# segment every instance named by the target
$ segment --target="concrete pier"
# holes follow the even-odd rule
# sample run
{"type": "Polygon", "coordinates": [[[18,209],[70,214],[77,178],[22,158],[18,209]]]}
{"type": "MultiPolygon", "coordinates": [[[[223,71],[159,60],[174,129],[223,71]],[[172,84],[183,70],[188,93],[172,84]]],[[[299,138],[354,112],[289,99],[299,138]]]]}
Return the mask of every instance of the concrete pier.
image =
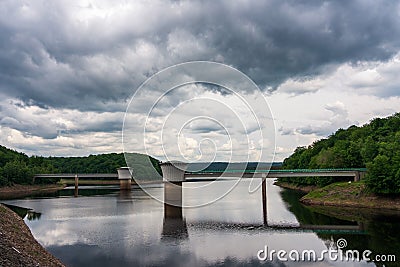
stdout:
{"type": "Polygon", "coordinates": [[[187,165],[186,163],[178,162],[166,162],[160,164],[161,169],[162,169],[164,185],[164,203],[166,216],[169,217],[173,216],[174,210],[173,208],[167,207],[169,206],[182,207],[182,184],[185,180],[185,172],[187,165]]]}
{"type": "Polygon", "coordinates": [[[165,212],[167,217],[179,217],[179,213],[175,213],[175,209],[167,207],[165,206],[182,207],[182,182],[165,182],[164,185],[164,204],[165,212]]]}
{"type": "Polygon", "coordinates": [[[357,182],[363,179],[364,179],[365,175],[366,172],[357,171],[354,176],[354,182],[357,182]]]}
{"type": "Polygon", "coordinates": [[[162,170],[164,185],[164,218],[162,236],[162,240],[177,239],[185,239],[188,237],[187,226],[182,214],[182,184],[185,180],[185,172],[187,165],[186,163],[178,162],[167,162],[159,164],[162,170]]]}
{"type": "Polygon", "coordinates": [[[79,178],[77,174],[75,176],[74,184],[75,182],[74,193],[74,197],[78,197],[78,192],[79,188],[78,190],[79,182],[79,178]]]}
{"type": "Polygon", "coordinates": [[[120,182],[120,190],[131,190],[132,176],[131,172],[129,168],[130,167],[120,167],[122,168],[118,168],[118,178],[120,182]]]}
{"type": "Polygon", "coordinates": [[[268,224],[267,219],[267,187],[266,189],[267,184],[266,182],[266,178],[264,178],[262,182],[262,200],[263,218],[263,224],[266,225],[268,224]]]}

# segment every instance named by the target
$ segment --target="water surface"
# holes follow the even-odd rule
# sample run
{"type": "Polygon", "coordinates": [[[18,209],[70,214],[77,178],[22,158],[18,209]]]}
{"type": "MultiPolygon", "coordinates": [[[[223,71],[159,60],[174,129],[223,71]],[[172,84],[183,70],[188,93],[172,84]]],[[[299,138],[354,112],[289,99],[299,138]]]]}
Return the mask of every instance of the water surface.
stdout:
{"type": "MultiPolygon", "coordinates": [[[[37,198],[6,201],[5,203],[31,209],[30,215],[25,217],[25,221],[38,241],[68,266],[383,266],[369,262],[340,262],[327,259],[323,262],[286,262],[275,259],[271,261],[260,261],[257,257],[257,252],[266,247],[276,250],[314,250],[318,253],[326,249],[340,238],[345,238],[349,249],[371,250],[375,253],[388,254],[397,254],[400,242],[399,215],[374,215],[368,211],[366,216],[358,210],[348,210],[338,214],[339,208],[314,210],[303,206],[297,201],[302,194],[295,191],[283,189],[273,185],[270,179],[267,184],[268,226],[263,223],[261,189],[252,194],[248,194],[248,181],[243,181],[229,194],[215,203],[198,208],[182,208],[182,216],[177,218],[165,218],[164,213],[164,205],[150,197],[138,187],[129,192],[122,192],[114,187],[83,187],[79,192],[79,197],[73,197],[73,189],[66,189],[52,196],[37,198]],[[348,226],[361,229],[359,231],[329,230],[307,230],[295,228],[301,225],[319,225],[348,226]]],[[[191,205],[201,202],[202,195],[186,189],[194,184],[184,184],[184,204],[191,205]]],[[[149,185],[148,191],[161,197],[163,193],[163,185],[149,185]]],[[[231,185],[229,181],[215,183],[215,190],[223,190],[231,185]]],[[[385,266],[398,266],[394,263],[385,266]]]]}

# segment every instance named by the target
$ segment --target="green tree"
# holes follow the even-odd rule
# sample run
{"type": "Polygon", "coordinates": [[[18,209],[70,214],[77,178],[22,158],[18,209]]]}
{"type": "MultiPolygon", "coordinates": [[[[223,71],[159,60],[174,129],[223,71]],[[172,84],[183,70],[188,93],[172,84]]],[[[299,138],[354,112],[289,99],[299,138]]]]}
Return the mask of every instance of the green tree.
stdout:
{"type": "MultiPolygon", "coordinates": [[[[293,154],[283,162],[283,168],[287,169],[296,168],[336,168],[367,167],[366,183],[369,189],[374,192],[384,194],[400,193],[400,112],[386,118],[377,118],[362,127],[352,126],[347,129],[340,129],[326,139],[322,139],[313,143],[310,146],[297,148],[293,154]]],[[[303,179],[281,180],[301,184],[323,184],[330,181],[328,179],[316,178],[301,178],[303,179]]]]}
{"type": "Polygon", "coordinates": [[[390,159],[385,155],[378,155],[373,161],[367,164],[368,171],[366,177],[366,184],[373,192],[378,193],[398,193],[400,192],[398,188],[395,184],[392,178],[390,159]]]}
{"type": "Polygon", "coordinates": [[[364,141],[360,151],[363,161],[364,162],[370,162],[375,158],[378,153],[378,147],[376,143],[371,136],[368,136],[364,141]]]}
{"type": "Polygon", "coordinates": [[[5,166],[3,167],[2,174],[3,178],[5,178],[8,184],[29,184],[32,182],[32,178],[33,176],[30,169],[28,167],[25,162],[16,160],[8,162],[7,162],[5,166]]]}

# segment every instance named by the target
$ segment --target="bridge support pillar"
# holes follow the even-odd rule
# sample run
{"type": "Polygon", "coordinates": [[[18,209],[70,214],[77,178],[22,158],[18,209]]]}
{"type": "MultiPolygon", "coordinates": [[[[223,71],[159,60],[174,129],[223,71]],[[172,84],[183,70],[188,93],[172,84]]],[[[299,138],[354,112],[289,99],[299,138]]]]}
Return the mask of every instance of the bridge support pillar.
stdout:
{"type": "Polygon", "coordinates": [[[355,173],[354,180],[354,182],[356,182],[360,181],[360,174],[357,170],[355,173]]]}
{"type": "Polygon", "coordinates": [[[182,184],[185,180],[185,172],[187,165],[186,163],[178,162],[167,162],[159,164],[162,170],[164,185],[164,218],[175,218],[182,219],[182,184]]]}
{"type": "Polygon", "coordinates": [[[365,172],[357,171],[356,170],[354,178],[354,182],[357,182],[364,178],[365,174],[365,172]]]}
{"type": "Polygon", "coordinates": [[[118,168],[118,178],[120,182],[120,190],[131,190],[131,185],[132,175],[130,170],[129,167],[120,167],[122,168],[118,168]]]}
{"type": "Polygon", "coordinates": [[[182,218],[182,183],[180,182],[167,182],[165,183],[164,184],[164,217],[169,218],[182,218]]]}
{"type": "Polygon", "coordinates": [[[78,197],[78,193],[79,179],[78,175],[76,173],[75,177],[75,181],[74,182],[75,186],[74,191],[74,197],[78,197]]]}
{"type": "Polygon", "coordinates": [[[263,179],[261,187],[262,187],[262,200],[263,218],[263,224],[266,225],[268,224],[267,219],[267,191],[266,176],[265,178],[261,178],[263,179]]]}

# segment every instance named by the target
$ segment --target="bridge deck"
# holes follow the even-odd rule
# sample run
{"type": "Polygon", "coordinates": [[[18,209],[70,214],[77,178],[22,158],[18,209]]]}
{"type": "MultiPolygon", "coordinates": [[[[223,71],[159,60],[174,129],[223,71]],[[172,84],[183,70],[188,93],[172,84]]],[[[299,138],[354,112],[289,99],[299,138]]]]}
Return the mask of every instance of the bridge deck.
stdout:
{"type": "MultiPolygon", "coordinates": [[[[355,177],[367,170],[364,168],[348,168],[344,169],[311,169],[265,170],[247,170],[243,172],[243,170],[206,170],[194,172],[185,172],[185,180],[189,181],[192,180],[194,181],[205,177],[209,178],[224,177],[230,178],[234,177],[249,178],[275,178],[306,177],[355,177]],[[198,178],[196,179],[189,179],[191,178],[198,178]]],[[[111,179],[118,179],[118,174],[100,173],[83,174],[65,173],[58,174],[36,174],[33,179],[42,178],[65,179],[74,179],[76,174],[80,179],[102,179],[106,178],[111,179]]]]}
{"type": "MultiPolygon", "coordinates": [[[[324,169],[269,169],[271,170],[265,169],[249,170],[245,170],[246,173],[301,173],[305,172],[309,173],[330,172],[344,172],[365,171],[368,169],[364,168],[326,168],[324,169]]],[[[233,173],[241,173],[244,171],[242,170],[229,169],[227,170],[207,170],[197,171],[189,172],[191,171],[186,171],[186,173],[224,173],[228,172],[233,173]]]]}
{"type": "Polygon", "coordinates": [[[305,169],[283,170],[247,170],[243,172],[243,170],[210,171],[186,172],[185,174],[185,178],[216,177],[237,177],[239,176],[243,178],[279,178],[302,177],[354,177],[359,176],[359,174],[364,172],[367,170],[364,168],[348,168],[344,169],[305,169]]]}
{"type": "Polygon", "coordinates": [[[74,179],[77,174],[80,180],[81,179],[90,179],[105,178],[116,179],[118,178],[118,174],[117,173],[113,174],[103,173],[83,174],[79,174],[67,173],[69,174],[63,173],[59,173],[61,174],[38,174],[34,175],[34,178],[45,178],[64,179],[74,179]]]}

